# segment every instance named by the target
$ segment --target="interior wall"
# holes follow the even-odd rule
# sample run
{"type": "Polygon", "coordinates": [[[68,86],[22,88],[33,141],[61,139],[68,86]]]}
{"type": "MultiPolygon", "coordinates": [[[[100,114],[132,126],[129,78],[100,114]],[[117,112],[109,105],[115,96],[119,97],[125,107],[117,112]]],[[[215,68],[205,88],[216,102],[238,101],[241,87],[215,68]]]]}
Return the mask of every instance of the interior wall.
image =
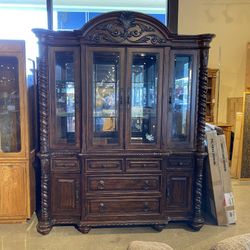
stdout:
{"type": "Polygon", "coordinates": [[[220,71],[220,78],[218,112],[218,122],[226,122],[227,102],[227,97],[238,97],[243,96],[243,92],[245,89],[246,56],[247,43],[250,42],[250,33],[249,29],[250,25],[250,0],[245,0],[179,0],[179,10],[178,33],[183,34],[216,33],[216,38],[212,41],[211,46],[209,60],[209,68],[218,68],[220,71]]]}

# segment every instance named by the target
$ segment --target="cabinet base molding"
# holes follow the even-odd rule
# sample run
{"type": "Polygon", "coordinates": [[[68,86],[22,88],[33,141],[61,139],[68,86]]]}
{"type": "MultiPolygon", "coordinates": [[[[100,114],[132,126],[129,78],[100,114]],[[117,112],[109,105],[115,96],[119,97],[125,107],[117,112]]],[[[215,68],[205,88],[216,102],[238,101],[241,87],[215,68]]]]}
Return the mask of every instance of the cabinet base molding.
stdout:
{"type": "Polygon", "coordinates": [[[81,224],[77,226],[77,228],[81,233],[86,234],[93,228],[108,226],[118,227],[133,226],[152,226],[156,231],[160,232],[166,227],[168,223],[164,221],[165,222],[149,222],[116,222],[118,223],[113,222],[100,224],[101,223],[96,224],[98,223],[81,224]]]}

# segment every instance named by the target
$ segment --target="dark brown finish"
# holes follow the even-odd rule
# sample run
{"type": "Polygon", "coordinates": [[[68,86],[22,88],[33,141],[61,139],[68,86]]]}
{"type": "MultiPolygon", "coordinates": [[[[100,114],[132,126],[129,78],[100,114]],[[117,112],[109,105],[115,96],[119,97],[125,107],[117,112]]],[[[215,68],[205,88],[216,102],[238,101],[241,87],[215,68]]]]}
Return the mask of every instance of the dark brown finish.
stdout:
{"type": "MultiPolygon", "coordinates": [[[[43,234],[48,233],[53,225],[62,224],[76,224],[80,232],[86,233],[94,226],[123,225],[151,225],[161,231],[169,221],[182,220],[189,221],[194,229],[199,230],[204,222],[201,214],[202,174],[204,160],[206,156],[204,143],[207,79],[207,64],[209,44],[214,35],[180,36],[172,33],[163,25],[153,18],[140,13],[130,12],[113,12],[99,16],[86,24],[82,29],[70,32],[55,32],[39,29],[34,30],[39,40],[40,51],[39,68],[40,150],[39,156],[41,160],[42,176],[41,183],[42,211],[37,230],[43,234]],[[67,81],[68,98],[75,101],[75,107],[66,113],[75,112],[75,120],[68,118],[67,125],[63,119],[58,124],[67,132],[76,134],[75,141],[62,141],[62,143],[54,143],[56,135],[55,117],[59,111],[55,105],[55,97],[58,90],[52,76],[60,74],[69,74],[72,64],[59,68],[55,64],[55,52],[59,51],[76,51],[74,73],[81,76],[67,81]],[[151,53],[158,54],[158,64],[149,61],[155,59],[149,55],[145,64],[140,62],[132,68],[132,53],[140,54],[140,60],[151,53]],[[98,108],[101,104],[95,101],[105,97],[113,93],[116,98],[116,110],[107,107],[114,104],[107,102],[100,112],[98,108]],[[145,106],[138,104],[139,97],[133,99],[134,95],[133,88],[142,88],[145,106]],[[187,59],[192,75],[188,75],[190,81],[185,83],[184,66],[187,59]],[[179,91],[179,82],[184,90],[186,84],[190,85],[187,99],[179,91]],[[110,61],[113,53],[120,62],[118,71],[117,64],[110,61]],[[178,56],[180,67],[177,71],[174,61],[178,56]],[[155,136],[141,130],[150,127],[155,136]],[[118,114],[118,119],[115,124],[112,115],[118,114]],[[100,53],[101,56],[93,58],[94,53],[100,53]],[[144,76],[141,72],[149,74],[151,78],[144,76]],[[177,126],[173,122],[172,116],[176,118],[177,126]],[[109,124],[104,129],[103,120],[109,124]],[[134,75],[133,85],[131,81],[132,71],[134,75]],[[70,88],[74,82],[75,92],[70,88]],[[100,64],[93,63],[101,58],[100,64]],[[101,79],[97,73],[106,77],[101,79]],[[137,82],[139,76],[144,79],[137,82]],[[100,95],[94,102],[95,95],[100,95]],[[175,112],[179,112],[177,116],[173,116],[175,112]],[[184,117],[182,110],[186,113],[184,117]]],[[[59,98],[59,102],[66,103],[59,98]]]]}
{"type": "Polygon", "coordinates": [[[63,216],[66,215],[78,215],[80,216],[80,184],[79,175],[75,174],[69,174],[65,175],[61,174],[54,174],[51,181],[52,181],[51,186],[52,202],[51,200],[52,208],[52,213],[53,215],[58,214],[63,216]]]}
{"type": "Polygon", "coordinates": [[[47,12],[47,16],[48,28],[49,30],[53,30],[53,0],[46,0],[47,12]]]}
{"type": "Polygon", "coordinates": [[[179,213],[181,214],[182,212],[191,214],[192,208],[192,201],[191,197],[192,191],[192,172],[186,172],[183,171],[179,172],[169,172],[167,175],[167,188],[166,192],[167,202],[167,208],[170,212],[174,211],[174,215],[179,213]]]}
{"type": "Polygon", "coordinates": [[[179,4],[179,0],[168,0],[167,3],[168,3],[167,14],[168,19],[167,20],[167,25],[170,31],[177,34],[178,32],[178,14],[179,4]]]}

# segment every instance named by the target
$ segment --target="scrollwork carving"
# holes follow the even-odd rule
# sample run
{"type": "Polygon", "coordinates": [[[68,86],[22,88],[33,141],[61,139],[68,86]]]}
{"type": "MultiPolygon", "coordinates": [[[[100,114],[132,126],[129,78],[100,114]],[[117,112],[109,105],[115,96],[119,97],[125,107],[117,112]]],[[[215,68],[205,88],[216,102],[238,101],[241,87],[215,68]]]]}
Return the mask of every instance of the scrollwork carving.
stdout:
{"type": "Polygon", "coordinates": [[[141,43],[148,43],[153,45],[166,43],[166,39],[153,27],[151,25],[147,24],[141,22],[135,18],[134,13],[128,12],[121,12],[121,15],[115,20],[108,21],[104,23],[99,24],[91,31],[86,35],[85,40],[97,43],[101,42],[120,43],[126,42],[129,43],[134,43],[138,44],[141,43]]]}

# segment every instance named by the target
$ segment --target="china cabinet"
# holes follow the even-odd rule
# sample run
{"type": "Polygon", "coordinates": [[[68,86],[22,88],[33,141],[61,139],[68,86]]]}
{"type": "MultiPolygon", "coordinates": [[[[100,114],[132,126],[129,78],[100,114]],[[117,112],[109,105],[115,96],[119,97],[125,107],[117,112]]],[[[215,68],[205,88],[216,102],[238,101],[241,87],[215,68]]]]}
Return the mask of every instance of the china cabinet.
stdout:
{"type": "Polygon", "coordinates": [[[30,218],[34,210],[35,203],[34,192],[34,170],[35,152],[31,135],[31,131],[29,125],[32,120],[28,120],[30,117],[28,111],[28,89],[25,78],[26,74],[25,69],[25,45],[24,41],[16,41],[0,40],[0,174],[1,178],[0,185],[0,222],[20,222],[30,218]]]}
{"type": "Polygon", "coordinates": [[[90,21],[81,30],[67,31],[52,31],[40,29],[33,29],[38,38],[40,51],[38,72],[40,111],[40,150],[39,154],[41,165],[41,213],[38,225],[38,231],[43,234],[48,234],[54,224],[75,224],[81,232],[87,233],[92,227],[114,225],[152,225],[159,231],[170,221],[186,220],[198,231],[204,222],[201,212],[203,162],[206,156],[204,144],[204,133],[206,109],[207,71],[208,49],[213,36],[209,34],[188,36],[172,34],[165,26],[153,18],[140,13],[130,12],[110,12],[102,15],[90,21]]]}

